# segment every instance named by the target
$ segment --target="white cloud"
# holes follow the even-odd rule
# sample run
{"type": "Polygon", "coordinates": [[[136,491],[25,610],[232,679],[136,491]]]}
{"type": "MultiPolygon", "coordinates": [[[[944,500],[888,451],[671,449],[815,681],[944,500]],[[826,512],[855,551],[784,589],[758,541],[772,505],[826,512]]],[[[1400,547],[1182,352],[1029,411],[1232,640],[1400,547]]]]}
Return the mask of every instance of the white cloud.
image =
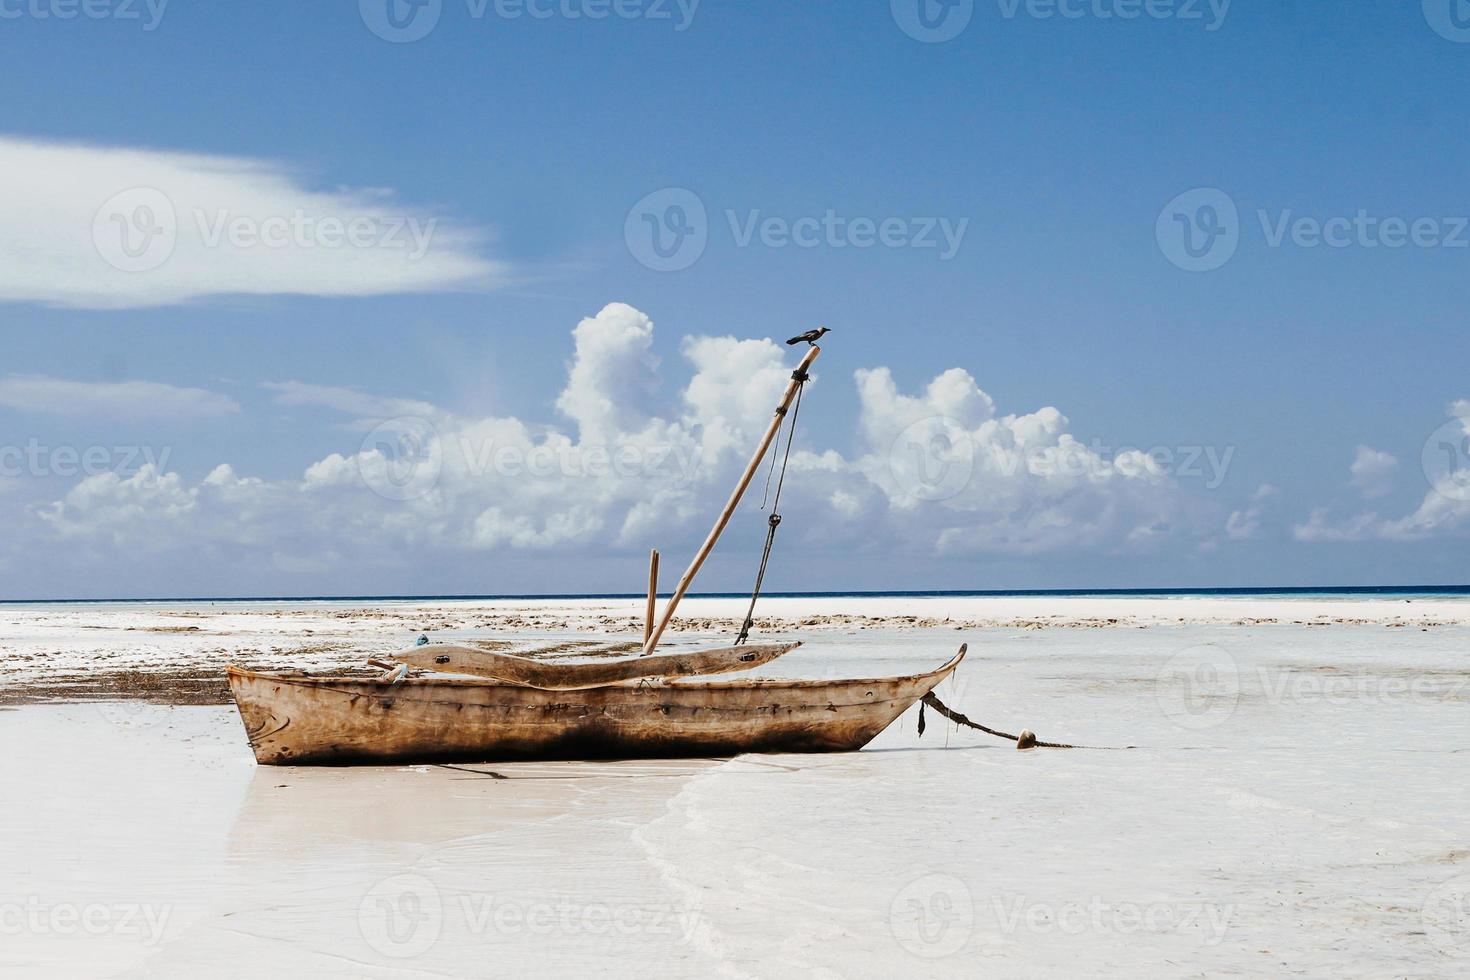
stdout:
{"type": "Polygon", "coordinates": [[[65,537],[103,534],[118,543],[132,544],[146,539],[148,530],[164,525],[181,527],[197,505],[200,488],[186,488],[178,473],[162,473],[152,464],[145,464],[130,476],[109,472],[86,477],[66,495],[65,500],[54,505],[42,515],[65,537]]]}
{"type": "Polygon", "coordinates": [[[310,190],[298,174],[270,161],[154,150],[53,143],[0,136],[0,300],[33,301],[55,306],[100,309],[175,305],[223,295],[358,296],[481,288],[493,283],[504,270],[480,254],[480,234],[423,209],[400,206],[386,191],[367,189],[310,190]]]}
{"type": "Polygon", "coordinates": [[[945,553],[998,552],[1032,554],[1074,547],[1122,546],[1147,547],[1184,531],[1198,521],[1197,509],[1147,454],[1127,450],[1108,460],[1070,435],[1068,418],[1052,406],[1026,414],[996,417],[993,401],[964,369],[949,369],[929,383],[921,396],[901,394],[886,367],[856,372],[861,408],[859,425],[867,450],[854,466],[883,497],[889,519],[906,534],[945,553]]]}
{"type": "MultiPolygon", "coordinates": [[[[970,429],[994,418],[994,403],[968,373],[959,367],[948,370],[930,382],[923,396],[907,396],[900,393],[888,368],[860,370],[855,375],[863,408],[861,420],[863,432],[872,445],[887,445],[905,428],[924,419],[939,417],[953,419],[961,428],[970,429]]],[[[1039,424],[1043,428],[1061,418],[1058,413],[1039,424]]]]}
{"type": "Polygon", "coordinates": [[[578,424],[583,435],[597,437],[613,432],[631,432],[642,428],[651,418],[653,397],[658,384],[658,361],[651,353],[653,322],[643,313],[625,304],[613,303],[594,316],[582,320],[574,330],[575,353],[566,386],[557,402],[558,409],[578,424]]]}
{"type": "MultiPolygon", "coordinates": [[[[94,547],[194,550],[221,542],[255,550],[276,568],[295,568],[312,555],[335,555],[342,562],[375,562],[408,548],[415,554],[516,550],[588,555],[653,545],[672,550],[696,544],[738,474],[792,370],[783,350],[771,341],[697,336],[681,345],[689,373],[683,388],[660,409],[658,364],[651,354],[653,324],[637,310],[615,303],[577,325],[567,382],[556,404],[575,431],[513,418],[465,418],[427,404],[293,382],[269,385],[281,402],[339,410],[363,423],[412,408],[421,426],[400,436],[383,432],[310,464],[299,479],[269,481],[241,476],[224,463],[194,486],[158,469],[88,478],[41,513],[54,533],[94,547]]],[[[1202,508],[1141,452],[1105,459],[1070,435],[1068,420],[1055,407],[998,417],[992,399],[961,368],[945,371],[915,394],[901,392],[886,368],[856,372],[858,451],[851,457],[825,446],[834,434],[803,427],[781,508],[822,546],[880,545],[891,553],[964,555],[1101,549],[1112,552],[1153,550],[1173,539],[1187,544],[1209,527],[1202,508]]],[[[762,496],[759,482],[747,497],[753,509],[762,496]]]]}
{"type": "Polygon", "coordinates": [[[1387,453],[1375,450],[1365,445],[1358,445],[1356,452],[1356,456],[1350,468],[1351,476],[1351,484],[1369,498],[1385,496],[1392,491],[1393,477],[1398,465],[1397,458],[1387,453]]]}
{"type": "MultiPolygon", "coordinates": [[[[1307,523],[1294,526],[1294,536],[1302,541],[1357,541],[1371,539],[1410,541],[1463,534],[1470,530],[1470,400],[1462,399],[1448,405],[1449,420],[1435,433],[1423,456],[1424,475],[1430,486],[1417,508],[1400,518],[1384,518],[1375,513],[1362,513],[1341,520],[1332,517],[1328,508],[1314,508],[1307,523]]],[[[1381,489],[1398,463],[1394,457],[1360,446],[1353,468],[1353,484],[1371,496],[1370,490],[1381,489]]]]}
{"type": "Polygon", "coordinates": [[[430,417],[438,413],[436,408],[428,403],[411,399],[381,397],[342,387],[316,385],[292,381],[282,382],[265,382],[261,386],[275,393],[275,399],[280,405],[322,407],[357,416],[366,420],[388,419],[400,416],[430,417]]]}
{"type": "Polygon", "coordinates": [[[1250,539],[1260,536],[1261,522],[1267,503],[1278,495],[1278,488],[1269,484],[1262,484],[1253,494],[1249,505],[1245,508],[1232,511],[1227,520],[1225,531],[1227,537],[1233,540],[1243,540],[1250,539]]]}
{"type": "Polygon", "coordinates": [[[13,376],[0,379],[0,405],[30,413],[129,419],[197,418],[238,413],[240,406],[236,401],[224,395],[206,390],[142,381],[116,382],[83,382],[39,376],[13,376]]]}
{"type": "Polygon", "coordinates": [[[1293,535],[1297,540],[1305,542],[1354,542],[1381,536],[1381,522],[1375,513],[1362,513],[1346,519],[1333,519],[1326,508],[1316,508],[1311,513],[1308,521],[1304,524],[1298,524],[1293,527],[1293,535]]]}
{"type": "MultiPolygon", "coordinates": [[[[782,348],[769,339],[742,340],[728,337],[685,337],[681,351],[696,371],[682,396],[690,425],[705,425],[703,443],[706,450],[717,455],[726,451],[738,451],[742,435],[760,433],[770,423],[774,406],[789,382],[793,368],[787,363],[782,348]]],[[[813,386],[818,377],[813,374],[813,386]]]]}

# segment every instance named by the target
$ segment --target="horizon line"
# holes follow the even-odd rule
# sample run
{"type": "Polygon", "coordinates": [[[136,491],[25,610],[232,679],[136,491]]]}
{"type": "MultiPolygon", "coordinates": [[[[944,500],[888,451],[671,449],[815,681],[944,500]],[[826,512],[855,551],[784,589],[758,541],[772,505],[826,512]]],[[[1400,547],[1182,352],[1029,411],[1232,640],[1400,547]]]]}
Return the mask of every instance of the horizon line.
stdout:
{"type": "MultiPolygon", "coordinates": [[[[988,597],[1206,595],[1374,594],[1385,595],[1433,594],[1470,594],[1470,585],[1359,585],[1349,586],[1213,587],[1026,589],[845,590],[762,592],[764,598],[961,597],[988,597]]],[[[646,599],[646,593],[593,593],[475,594],[308,595],[212,596],[0,599],[0,605],[90,603],[323,602],[499,601],[508,600],[646,599]]],[[[749,592],[690,592],[685,598],[749,598],[749,592]]],[[[668,598],[672,593],[658,592],[656,598],[668,598]]]]}

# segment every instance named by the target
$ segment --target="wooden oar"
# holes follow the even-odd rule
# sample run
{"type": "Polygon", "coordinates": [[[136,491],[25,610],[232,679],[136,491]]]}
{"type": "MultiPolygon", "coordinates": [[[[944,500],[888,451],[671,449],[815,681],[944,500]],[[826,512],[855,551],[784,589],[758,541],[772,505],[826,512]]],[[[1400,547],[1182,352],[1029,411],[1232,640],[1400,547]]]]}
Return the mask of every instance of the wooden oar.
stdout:
{"type": "Polygon", "coordinates": [[[516,686],[548,690],[581,690],[647,678],[670,678],[729,673],[751,669],[769,662],[798,647],[800,643],[779,645],[745,646],[606,661],[565,664],[551,663],[475,648],[452,645],[431,645],[415,647],[395,655],[391,659],[418,669],[488,678],[516,686]]]}

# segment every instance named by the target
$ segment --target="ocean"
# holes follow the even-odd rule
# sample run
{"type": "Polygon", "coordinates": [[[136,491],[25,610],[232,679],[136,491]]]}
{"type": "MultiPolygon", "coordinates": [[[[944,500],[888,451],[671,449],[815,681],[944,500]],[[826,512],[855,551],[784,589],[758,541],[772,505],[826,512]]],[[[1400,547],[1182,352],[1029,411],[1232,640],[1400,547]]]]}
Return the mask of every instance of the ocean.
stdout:
{"type": "MultiPolygon", "coordinates": [[[[1020,597],[1121,598],[1253,598],[1259,599],[1450,598],[1470,596],[1470,585],[1376,585],[1364,586],[1242,587],[1200,588],[1077,589],[834,591],[791,592],[771,591],[762,593],[763,598],[801,599],[862,598],[997,598],[1020,597]]],[[[11,599],[0,597],[0,605],[126,605],[228,603],[349,603],[354,604],[400,602],[624,600],[645,598],[643,593],[503,594],[304,595],[220,596],[121,598],[67,598],[11,599]]],[[[748,593],[722,592],[690,592],[687,599],[748,599],[748,593]]],[[[669,593],[660,592],[660,598],[667,598],[669,593]]]]}

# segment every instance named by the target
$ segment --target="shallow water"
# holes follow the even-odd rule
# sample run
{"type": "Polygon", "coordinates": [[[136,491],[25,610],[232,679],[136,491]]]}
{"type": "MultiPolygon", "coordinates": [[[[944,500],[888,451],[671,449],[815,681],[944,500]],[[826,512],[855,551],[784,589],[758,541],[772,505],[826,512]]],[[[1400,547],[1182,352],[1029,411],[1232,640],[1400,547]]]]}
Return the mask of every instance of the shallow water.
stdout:
{"type": "Polygon", "coordinates": [[[0,976],[518,976],[528,972],[754,976],[1401,975],[1450,976],[1470,969],[1470,850],[1465,746],[1470,745],[1470,629],[1191,626],[1101,630],[870,631],[824,636],[762,672],[814,676],[907,672],[942,663],[959,639],[971,640],[971,657],[938,693],[949,705],[1002,730],[1029,728],[1052,740],[1141,747],[1127,751],[1014,750],[1010,743],[955,728],[931,712],[921,740],[912,711],[862,753],[662,762],[521,764],[328,770],[255,768],[232,709],[76,704],[0,711],[0,976]]]}

